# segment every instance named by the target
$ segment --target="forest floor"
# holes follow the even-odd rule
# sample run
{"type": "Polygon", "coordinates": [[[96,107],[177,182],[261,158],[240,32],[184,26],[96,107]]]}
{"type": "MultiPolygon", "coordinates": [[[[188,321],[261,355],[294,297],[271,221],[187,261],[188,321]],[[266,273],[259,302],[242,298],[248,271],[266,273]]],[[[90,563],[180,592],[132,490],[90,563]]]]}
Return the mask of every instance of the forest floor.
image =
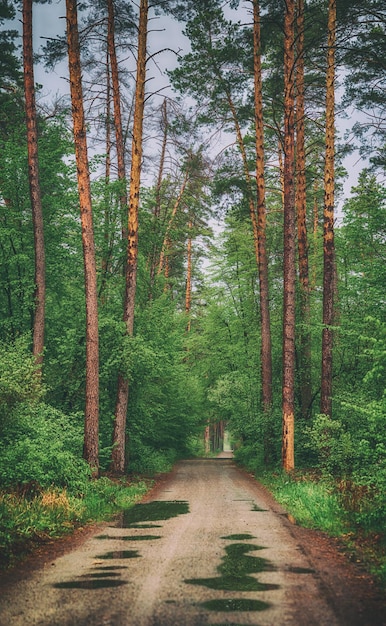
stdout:
{"type": "Polygon", "coordinates": [[[225,454],[225,458],[189,460],[178,463],[171,474],[162,477],[141,503],[112,523],[95,525],[78,531],[72,536],[46,546],[0,578],[0,626],[207,626],[211,625],[304,626],[386,626],[386,601],[370,576],[341,550],[338,541],[316,531],[302,528],[292,523],[282,508],[252,476],[241,470],[225,454]]]}

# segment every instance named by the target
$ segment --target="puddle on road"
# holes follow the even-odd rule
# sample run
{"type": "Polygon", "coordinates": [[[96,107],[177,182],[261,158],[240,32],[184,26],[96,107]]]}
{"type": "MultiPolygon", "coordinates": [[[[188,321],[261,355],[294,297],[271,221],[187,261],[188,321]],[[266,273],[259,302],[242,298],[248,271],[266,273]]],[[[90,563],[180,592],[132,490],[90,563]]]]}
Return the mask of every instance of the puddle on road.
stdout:
{"type": "MultiPolygon", "coordinates": [[[[229,535],[221,538],[236,542],[225,547],[225,555],[217,569],[219,576],[211,578],[186,579],[184,583],[204,586],[217,591],[252,592],[259,592],[278,589],[279,585],[260,582],[257,578],[251,575],[263,572],[276,570],[275,566],[267,559],[249,554],[265,548],[254,544],[238,542],[243,541],[249,541],[255,538],[249,532],[229,535]]],[[[215,599],[204,602],[200,605],[207,610],[221,612],[244,611],[263,611],[269,608],[270,604],[257,599],[239,598],[230,598],[226,599],[215,599]]]]}
{"type": "Polygon", "coordinates": [[[56,588],[63,589],[99,589],[106,588],[119,587],[127,584],[127,582],[121,580],[113,579],[87,579],[83,580],[77,580],[61,582],[52,585],[56,588]]]}
{"type": "Polygon", "coordinates": [[[187,584],[201,585],[214,590],[237,591],[263,591],[277,589],[277,585],[262,583],[252,576],[248,575],[268,571],[272,571],[276,568],[266,559],[259,557],[247,555],[250,552],[263,549],[262,547],[250,544],[235,543],[230,545],[225,548],[226,554],[222,559],[222,563],[218,566],[217,570],[221,576],[213,578],[208,578],[186,579],[187,584]]]}
{"type": "Polygon", "coordinates": [[[123,550],[121,551],[117,550],[115,551],[111,551],[101,555],[97,555],[96,558],[99,559],[107,560],[118,559],[126,559],[139,558],[140,554],[135,550],[123,550]]]}
{"type": "Polygon", "coordinates": [[[210,600],[201,604],[201,606],[209,610],[222,612],[247,611],[253,611],[253,612],[266,610],[270,608],[270,604],[259,600],[247,599],[243,599],[224,599],[210,600]]]}
{"type": "Polygon", "coordinates": [[[115,572],[97,571],[99,572],[84,574],[80,577],[85,578],[89,578],[93,579],[102,578],[106,579],[106,577],[112,578],[121,576],[121,572],[115,572]]]}
{"type": "Polygon", "coordinates": [[[120,570],[127,569],[127,566],[120,566],[122,565],[116,566],[108,566],[96,565],[95,568],[96,570],[109,571],[120,570]]]}
{"type": "Polygon", "coordinates": [[[101,535],[96,537],[96,539],[105,540],[129,541],[149,541],[159,539],[163,537],[156,535],[152,535],[132,536],[134,535],[126,536],[119,536],[105,535],[101,535]]]}
{"type": "Polygon", "coordinates": [[[300,567],[290,566],[286,568],[289,572],[297,574],[314,574],[315,572],[315,570],[313,569],[300,567]]]}
{"type": "Polygon", "coordinates": [[[221,537],[221,539],[237,541],[250,540],[256,539],[256,537],[248,533],[244,533],[246,534],[235,534],[223,537],[221,537]]]}
{"type": "Polygon", "coordinates": [[[185,501],[153,501],[151,502],[142,504],[138,504],[131,508],[123,512],[122,521],[120,525],[121,528],[145,528],[154,527],[143,524],[149,522],[168,520],[183,514],[189,513],[189,503],[185,501]]]}

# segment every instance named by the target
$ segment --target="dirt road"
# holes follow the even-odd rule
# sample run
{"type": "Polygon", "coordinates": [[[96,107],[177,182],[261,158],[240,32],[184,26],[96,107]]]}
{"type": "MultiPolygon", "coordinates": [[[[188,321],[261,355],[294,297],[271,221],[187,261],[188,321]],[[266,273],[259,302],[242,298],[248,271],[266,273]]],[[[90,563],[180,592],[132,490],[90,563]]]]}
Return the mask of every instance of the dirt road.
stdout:
{"type": "Polygon", "coordinates": [[[104,527],[80,546],[16,581],[5,585],[0,598],[0,626],[201,626],[205,625],[308,626],[377,626],[382,624],[382,605],[365,574],[347,561],[323,535],[299,528],[289,521],[284,512],[252,478],[238,470],[230,458],[179,462],[173,473],[143,502],[122,517],[118,524],[104,527]]]}

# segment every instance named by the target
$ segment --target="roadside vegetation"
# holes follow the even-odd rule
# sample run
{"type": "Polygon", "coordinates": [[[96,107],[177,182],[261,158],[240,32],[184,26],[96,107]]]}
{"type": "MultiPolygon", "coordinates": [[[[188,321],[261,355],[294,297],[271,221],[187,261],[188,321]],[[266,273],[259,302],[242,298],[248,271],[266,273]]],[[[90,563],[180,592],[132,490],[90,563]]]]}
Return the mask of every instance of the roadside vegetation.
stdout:
{"type": "Polygon", "coordinates": [[[322,531],[330,536],[338,539],[343,550],[355,561],[362,564],[366,570],[372,574],[382,587],[386,588],[386,556],[385,523],[386,508],[384,492],[380,481],[377,486],[372,478],[355,482],[352,478],[340,479],[318,468],[311,470],[296,470],[290,474],[279,471],[267,471],[262,468],[257,468],[253,460],[245,461],[245,467],[254,473],[258,481],[262,483],[285,509],[291,522],[304,527],[322,531]]]}
{"type": "Polygon", "coordinates": [[[149,488],[149,481],[134,480],[130,485],[127,480],[113,481],[107,478],[102,478],[96,481],[84,481],[83,492],[57,488],[42,489],[35,485],[26,485],[23,490],[0,492],[0,569],[5,569],[14,565],[22,558],[45,543],[64,536],[87,524],[108,519],[123,509],[131,508],[149,488]]]}

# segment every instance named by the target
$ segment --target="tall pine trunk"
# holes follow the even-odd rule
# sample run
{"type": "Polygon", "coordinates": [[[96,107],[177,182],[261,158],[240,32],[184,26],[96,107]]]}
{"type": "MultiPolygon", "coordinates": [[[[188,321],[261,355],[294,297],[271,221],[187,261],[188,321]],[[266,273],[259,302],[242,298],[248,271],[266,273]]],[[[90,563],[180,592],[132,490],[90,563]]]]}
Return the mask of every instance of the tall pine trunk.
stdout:
{"type": "Polygon", "coordinates": [[[150,255],[149,254],[150,276],[150,280],[149,299],[152,300],[156,273],[158,252],[157,237],[159,230],[159,224],[161,213],[161,204],[162,202],[161,193],[165,163],[166,152],[168,137],[168,124],[167,101],[165,97],[162,106],[162,119],[163,135],[160,159],[157,180],[155,198],[155,203],[153,213],[153,226],[152,230],[153,238],[153,242],[150,255]]]}
{"type": "Polygon", "coordinates": [[[176,199],[165,231],[164,238],[162,243],[158,265],[157,274],[159,276],[165,268],[167,257],[167,252],[170,246],[170,232],[173,226],[174,221],[181,204],[185,190],[189,180],[190,174],[188,166],[185,171],[184,178],[180,190],[176,199]]]}
{"type": "Polygon", "coordinates": [[[38,141],[33,58],[32,4],[32,0],[23,0],[23,64],[27,138],[29,183],[34,235],[35,277],[33,340],[33,353],[37,367],[37,371],[40,376],[42,371],[44,344],[45,316],[45,294],[46,290],[45,269],[44,227],[39,176],[38,141]]]}
{"type": "Polygon", "coordinates": [[[264,411],[268,414],[272,407],[272,355],[271,332],[269,302],[268,261],[266,242],[266,216],[265,193],[265,163],[264,140],[263,113],[262,84],[260,41],[260,9],[258,0],[253,0],[254,24],[254,93],[255,115],[256,161],[257,207],[258,239],[258,262],[260,293],[261,348],[262,399],[264,411]]]}
{"type": "Polygon", "coordinates": [[[126,215],[128,202],[126,184],[126,173],[124,149],[124,140],[122,123],[121,106],[118,63],[117,59],[115,41],[115,19],[114,0],[107,0],[108,12],[108,55],[110,63],[113,100],[114,120],[117,160],[118,179],[121,183],[120,194],[120,202],[122,215],[126,215]]]}
{"type": "MultiPolygon", "coordinates": [[[[140,5],[138,36],[138,49],[136,83],[133,128],[131,169],[130,180],[127,254],[125,280],[124,312],[123,317],[126,327],[126,334],[132,337],[134,329],[134,313],[137,275],[138,243],[138,216],[143,145],[143,125],[145,98],[147,29],[148,21],[148,0],[141,0],[140,5]]],[[[129,391],[129,382],[126,375],[121,372],[118,377],[117,393],[113,434],[113,443],[111,468],[113,472],[118,474],[124,472],[126,459],[126,425],[129,391]]]]}
{"type": "Polygon", "coordinates": [[[322,361],[321,382],[321,400],[320,407],[321,413],[331,416],[332,412],[332,385],[333,363],[333,333],[332,326],[334,322],[334,295],[335,273],[334,268],[335,262],[334,239],[334,201],[335,179],[335,67],[336,23],[336,0],[329,0],[328,11],[328,34],[326,88],[326,144],[324,182],[324,229],[323,234],[324,250],[323,301],[322,361]]]}
{"type": "Polygon", "coordinates": [[[193,224],[192,219],[189,219],[188,228],[187,256],[187,270],[186,281],[185,304],[185,311],[187,319],[187,324],[186,328],[187,332],[190,332],[191,326],[191,321],[190,317],[191,311],[192,281],[192,234],[193,224]]]}
{"type": "Polygon", "coordinates": [[[297,56],[296,79],[296,195],[299,273],[301,330],[300,339],[300,363],[301,373],[300,382],[301,412],[303,418],[309,418],[312,399],[311,374],[311,344],[310,321],[310,295],[308,250],[309,250],[307,230],[306,175],[305,134],[305,82],[304,59],[304,0],[297,0],[297,56]]]}
{"type": "Polygon", "coordinates": [[[295,0],[287,0],[286,5],[284,25],[284,291],[283,314],[283,369],[282,392],[282,418],[283,423],[282,452],[282,461],[284,470],[288,472],[294,469],[294,422],[295,418],[294,397],[295,369],[295,280],[296,276],[295,261],[295,234],[296,222],[295,218],[294,169],[295,148],[294,133],[294,80],[295,58],[294,44],[295,8],[295,0]]]}
{"type": "Polygon", "coordinates": [[[98,474],[99,463],[98,442],[99,420],[99,352],[97,282],[92,207],[86,132],[83,101],[77,10],[77,0],[66,0],[67,39],[68,47],[69,69],[74,138],[80,208],[84,265],[86,313],[86,383],[85,404],[84,457],[90,465],[94,476],[98,474]]]}
{"type": "Polygon", "coordinates": [[[252,182],[246,149],[243,138],[240,124],[235,105],[230,92],[226,90],[226,95],[230,111],[231,111],[235,129],[238,148],[239,148],[242,160],[247,192],[250,217],[252,226],[254,246],[255,255],[257,266],[259,266],[259,247],[258,222],[252,188],[252,182]]]}
{"type": "Polygon", "coordinates": [[[107,297],[106,296],[107,280],[109,269],[111,253],[110,241],[111,237],[110,233],[111,229],[110,225],[111,221],[110,196],[111,158],[111,85],[109,63],[109,56],[107,52],[106,57],[106,125],[105,150],[106,154],[105,161],[105,173],[104,202],[103,211],[104,215],[103,228],[103,243],[101,265],[101,275],[99,291],[99,298],[102,305],[106,304],[107,297]]]}

